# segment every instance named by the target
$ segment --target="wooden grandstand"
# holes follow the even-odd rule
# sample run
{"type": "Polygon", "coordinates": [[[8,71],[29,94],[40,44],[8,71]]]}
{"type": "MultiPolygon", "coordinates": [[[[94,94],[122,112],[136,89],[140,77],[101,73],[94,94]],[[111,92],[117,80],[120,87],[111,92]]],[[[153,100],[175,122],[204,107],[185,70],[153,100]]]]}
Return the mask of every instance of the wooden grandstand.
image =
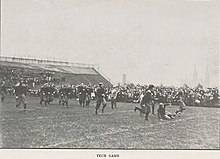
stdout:
{"type": "Polygon", "coordinates": [[[68,62],[47,60],[33,59],[26,58],[6,57],[0,57],[0,68],[2,69],[6,68],[10,68],[38,74],[43,73],[41,72],[46,72],[52,75],[54,77],[52,78],[60,79],[60,83],[64,84],[65,83],[76,85],[81,83],[88,84],[96,85],[101,82],[106,86],[108,87],[112,87],[110,80],[99,73],[96,68],[97,65],[90,64],[74,63],[68,62]]]}

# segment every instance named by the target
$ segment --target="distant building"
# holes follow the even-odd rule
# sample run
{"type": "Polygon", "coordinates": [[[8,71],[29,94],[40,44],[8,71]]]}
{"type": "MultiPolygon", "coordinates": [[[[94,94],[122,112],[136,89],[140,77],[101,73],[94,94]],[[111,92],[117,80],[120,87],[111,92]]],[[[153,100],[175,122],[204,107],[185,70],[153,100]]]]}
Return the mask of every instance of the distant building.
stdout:
{"type": "Polygon", "coordinates": [[[123,74],[122,77],[122,85],[125,85],[126,83],[126,74],[123,74]]]}

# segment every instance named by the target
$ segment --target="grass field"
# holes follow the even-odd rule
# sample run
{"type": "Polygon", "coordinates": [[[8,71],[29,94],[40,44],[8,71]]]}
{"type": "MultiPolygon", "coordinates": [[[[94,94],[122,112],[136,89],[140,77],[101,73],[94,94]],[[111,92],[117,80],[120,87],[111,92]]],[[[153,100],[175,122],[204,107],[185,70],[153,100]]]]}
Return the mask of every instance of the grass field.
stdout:
{"type": "MultiPolygon", "coordinates": [[[[70,100],[69,104],[69,108],[59,106],[57,98],[50,106],[39,105],[39,98],[29,97],[28,100],[28,108],[27,112],[15,108],[15,102],[13,97],[7,97],[5,102],[0,104],[0,146],[3,148],[91,148],[134,149],[219,149],[220,136],[219,134],[220,108],[211,108],[187,107],[187,109],[181,116],[169,121],[161,121],[155,116],[150,114],[149,121],[144,121],[144,116],[140,116],[138,112],[134,112],[134,108],[135,104],[127,103],[118,103],[118,110],[112,110],[109,102],[104,114],[95,115],[94,110],[95,102],[93,101],[89,107],[79,107],[77,100],[70,100]]],[[[169,112],[174,112],[179,107],[175,106],[168,107],[169,112]]]]}

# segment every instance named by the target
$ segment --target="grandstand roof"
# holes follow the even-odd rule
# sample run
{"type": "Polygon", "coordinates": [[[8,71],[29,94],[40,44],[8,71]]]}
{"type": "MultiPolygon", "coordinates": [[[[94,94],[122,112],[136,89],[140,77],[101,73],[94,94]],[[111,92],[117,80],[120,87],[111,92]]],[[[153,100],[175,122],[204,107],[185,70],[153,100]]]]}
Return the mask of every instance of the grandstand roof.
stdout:
{"type": "Polygon", "coordinates": [[[89,67],[79,67],[64,65],[45,64],[27,63],[17,62],[1,61],[0,65],[2,66],[6,66],[22,68],[29,69],[38,70],[42,70],[56,72],[64,73],[77,74],[87,74],[96,75],[100,74],[93,68],[89,67]]]}

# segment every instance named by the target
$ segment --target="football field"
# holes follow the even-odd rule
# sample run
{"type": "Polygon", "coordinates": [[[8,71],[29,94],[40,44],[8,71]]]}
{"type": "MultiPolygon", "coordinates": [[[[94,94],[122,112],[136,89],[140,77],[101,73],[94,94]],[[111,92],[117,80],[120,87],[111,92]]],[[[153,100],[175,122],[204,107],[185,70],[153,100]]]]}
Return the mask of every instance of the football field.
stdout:
{"type": "MultiPolygon", "coordinates": [[[[4,103],[0,103],[0,144],[1,148],[79,148],[83,149],[87,148],[114,149],[219,149],[220,136],[219,134],[220,108],[214,108],[188,107],[180,116],[172,120],[162,121],[158,120],[157,116],[150,114],[149,121],[145,121],[144,116],[140,116],[139,112],[134,112],[134,108],[136,104],[130,103],[118,103],[118,110],[112,110],[109,102],[103,115],[100,108],[98,116],[94,113],[95,101],[93,101],[89,107],[80,107],[77,100],[73,99],[69,100],[69,108],[58,105],[58,99],[55,99],[50,106],[39,105],[39,98],[33,97],[28,97],[28,108],[26,112],[23,111],[22,107],[18,109],[15,108],[15,98],[8,96],[7,97],[4,103]]],[[[172,106],[167,108],[167,110],[173,113],[178,109],[178,106],[172,106]]],[[[156,106],[155,113],[157,108],[156,106]]]]}

